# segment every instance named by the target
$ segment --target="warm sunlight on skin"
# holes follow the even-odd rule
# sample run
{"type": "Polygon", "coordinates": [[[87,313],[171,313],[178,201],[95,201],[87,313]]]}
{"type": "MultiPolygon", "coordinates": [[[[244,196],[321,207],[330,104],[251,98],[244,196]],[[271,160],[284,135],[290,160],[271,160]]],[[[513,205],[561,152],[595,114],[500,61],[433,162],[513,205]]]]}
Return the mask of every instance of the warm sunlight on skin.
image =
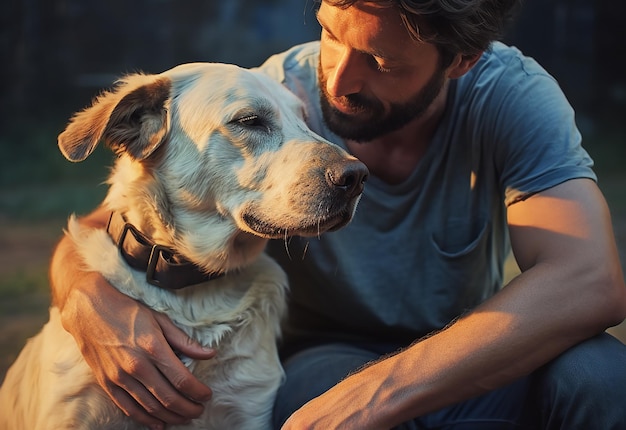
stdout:
{"type": "MultiPolygon", "coordinates": [[[[339,98],[351,93],[360,93],[379,100],[387,107],[389,103],[405,101],[408,94],[415,94],[425,85],[435,72],[438,65],[438,52],[434,45],[423,43],[419,44],[412,40],[404,28],[400,18],[393,9],[377,7],[371,4],[354,6],[346,10],[335,8],[322,3],[317,15],[318,20],[322,28],[321,41],[323,47],[321,59],[322,68],[327,78],[327,91],[332,97],[339,98]],[[383,33],[382,28],[388,30],[383,33]]],[[[339,101],[335,100],[338,109],[350,110],[339,101]]]]}
{"type": "MultiPolygon", "coordinates": [[[[588,226],[592,225],[591,220],[585,219],[585,212],[580,201],[565,199],[538,194],[528,199],[533,199],[532,212],[526,211],[523,216],[517,216],[514,221],[508,220],[511,227],[530,227],[537,228],[539,225],[544,230],[578,239],[587,239],[591,237],[591,232],[588,226]]],[[[524,213],[523,208],[521,205],[517,210],[521,209],[524,213]]],[[[524,202],[520,202],[515,205],[519,205],[524,202]]]]}
{"type": "Polygon", "coordinates": [[[473,189],[475,188],[475,184],[476,182],[477,176],[476,172],[472,171],[470,175],[470,189],[474,190],[473,189]]]}

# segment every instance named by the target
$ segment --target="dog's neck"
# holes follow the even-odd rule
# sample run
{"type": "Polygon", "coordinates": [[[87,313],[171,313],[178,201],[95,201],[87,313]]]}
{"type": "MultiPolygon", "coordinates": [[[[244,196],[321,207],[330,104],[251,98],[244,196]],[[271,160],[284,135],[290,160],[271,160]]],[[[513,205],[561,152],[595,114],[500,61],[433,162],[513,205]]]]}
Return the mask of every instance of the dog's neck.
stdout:
{"type": "Polygon", "coordinates": [[[223,276],[224,272],[205,273],[199,266],[191,262],[171,248],[156,243],[127,221],[121,213],[113,211],[109,220],[107,231],[117,246],[125,261],[134,269],[146,272],[146,281],[151,284],[163,288],[173,290],[210,281],[223,276]]]}
{"type": "Polygon", "coordinates": [[[180,201],[170,196],[176,193],[177,189],[169,189],[155,174],[138,162],[132,160],[128,157],[122,156],[117,161],[108,182],[110,186],[104,204],[109,210],[123,214],[129,223],[155,243],[174,250],[186,260],[198,266],[205,273],[226,273],[246,266],[259,257],[268,240],[240,230],[234,221],[209,208],[195,211],[191,208],[184,209],[180,201]]]}

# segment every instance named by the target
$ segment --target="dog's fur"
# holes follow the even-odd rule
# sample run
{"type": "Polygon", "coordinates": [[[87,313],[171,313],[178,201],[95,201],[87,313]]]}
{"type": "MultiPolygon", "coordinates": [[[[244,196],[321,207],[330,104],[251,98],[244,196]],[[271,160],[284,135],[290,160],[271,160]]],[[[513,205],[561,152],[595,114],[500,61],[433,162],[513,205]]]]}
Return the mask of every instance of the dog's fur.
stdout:
{"type": "MultiPolygon", "coordinates": [[[[289,91],[265,75],[231,65],[198,63],[180,66],[158,75],[135,74],[124,77],[113,90],[100,95],[91,107],[75,115],[59,138],[60,151],[71,161],[83,161],[102,139],[118,154],[109,182],[105,206],[124,215],[130,223],[157,243],[173,249],[206,272],[225,272],[221,278],[179,290],[168,290],[147,284],[145,274],[130,268],[105,230],[85,228],[71,216],[66,231],[84,261],[72,263],[100,272],[119,290],[164,314],[200,343],[217,349],[217,358],[204,361],[183,360],[194,374],[214,390],[202,416],[183,428],[224,429],[267,429],[274,397],[283,376],[275,345],[284,311],[288,281],[279,266],[262,253],[267,240],[295,235],[312,236],[346,225],[353,215],[366,173],[365,166],[336,146],[320,138],[305,126],[303,104],[289,91]]],[[[50,320],[39,334],[29,341],[8,373],[0,393],[0,430],[119,429],[141,428],[116,407],[96,382],[71,336],[62,329],[58,309],[51,307],[50,320]]]]}

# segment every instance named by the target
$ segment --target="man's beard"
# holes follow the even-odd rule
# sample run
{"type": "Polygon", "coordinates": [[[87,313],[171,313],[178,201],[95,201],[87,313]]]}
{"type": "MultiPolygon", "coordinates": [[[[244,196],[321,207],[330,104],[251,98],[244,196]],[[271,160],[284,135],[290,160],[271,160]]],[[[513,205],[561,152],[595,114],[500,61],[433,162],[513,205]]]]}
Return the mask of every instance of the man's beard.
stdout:
{"type": "Polygon", "coordinates": [[[389,110],[386,114],[383,104],[378,99],[371,99],[357,93],[347,95],[342,97],[344,103],[358,113],[358,117],[346,114],[336,109],[330,102],[331,97],[326,90],[327,78],[322,74],[321,61],[318,66],[318,78],[321,108],[324,120],[329,129],[342,138],[362,142],[367,142],[401,128],[424,113],[439,94],[444,84],[444,70],[438,69],[420,92],[404,103],[392,103],[389,110]]]}

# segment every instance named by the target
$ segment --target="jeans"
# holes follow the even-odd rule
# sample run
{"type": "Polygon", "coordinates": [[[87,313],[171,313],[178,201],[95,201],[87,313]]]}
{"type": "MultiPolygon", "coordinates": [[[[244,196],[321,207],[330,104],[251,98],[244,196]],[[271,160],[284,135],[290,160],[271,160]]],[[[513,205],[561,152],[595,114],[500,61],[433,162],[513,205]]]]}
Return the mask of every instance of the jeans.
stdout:
{"type": "MultiPolygon", "coordinates": [[[[572,348],[530,375],[499,389],[481,396],[414,419],[396,428],[403,429],[457,429],[461,430],[516,429],[537,429],[596,430],[626,429],[626,407],[623,402],[626,397],[626,346],[608,334],[603,333],[572,348]]],[[[321,344],[300,351],[287,358],[284,363],[287,379],[278,392],[274,409],[274,428],[279,429],[289,416],[303,404],[327,390],[346,376],[366,363],[379,358],[382,353],[380,348],[345,344],[321,344]]]]}

